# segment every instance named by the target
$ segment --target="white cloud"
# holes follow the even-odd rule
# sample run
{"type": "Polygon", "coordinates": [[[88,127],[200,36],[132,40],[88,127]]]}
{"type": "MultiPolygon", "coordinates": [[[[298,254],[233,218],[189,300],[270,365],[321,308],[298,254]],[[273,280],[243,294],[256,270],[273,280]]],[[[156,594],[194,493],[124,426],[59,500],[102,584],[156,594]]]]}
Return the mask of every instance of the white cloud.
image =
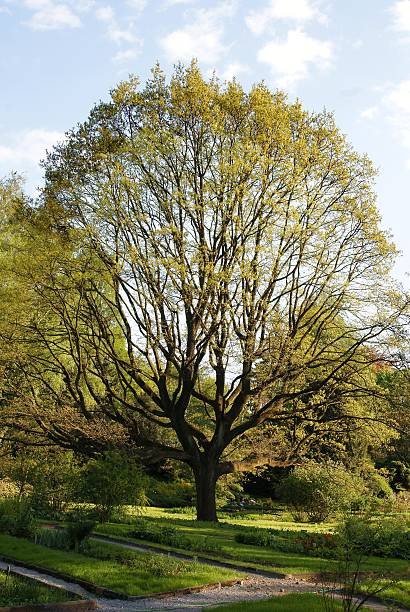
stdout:
{"type": "Polygon", "coordinates": [[[115,18],[114,10],[111,6],[107,5],[108,6],[100,6],[96,8],[95,14],[97,19],[104,22],[112,22],[115,18]]]}
{"type": "Polygon", "coordinates": [[[258,10],[253,10],[245,17],[245,21],[248,27],[254,34],[259,35],[266,31],[275,20],[292,20],[300,23],[312,20],[317,20],[322,23],[326,21],[326,17],[319,9],[315,0],[270,0],[264,7],[258,10]]]}
{"type": "Polygon", "coordinates": [[[15,135],[8,145],[0,145],[0,163],[5,164],[12,164],[14,169],[20,170],[18,166],[24,167],[27,165],[37,165],[45,156],[47,150],[51,150],[56,143],[64,139],[64,134],[60,132],[41,129],[31,129],[15,135]]]}
{"type": "Polygon", "coordinates": [[[288,30],[286,40],[273,39],[260,49],[257,57],[259,61],[269,65],[275,78],[277,84],[281,87],[292,87],[299,81],[304,79],[308,76],[310,67],[313,66],[322,69],[329,67],[331,63],[333,52],[331,42],[317,39],[310,36],[300,29],[288,30]]]}
{"type": "Polygon", "coordinates": [[[393,5],[390,10],[393,17],[393,25],[395,29],[406,32],[410,32],[410,0],[398,0],[393,5]]]}
{"type": "Polygon", "coordinates": [[[192,4],[196,2],[196,0],[164,0],[162,7],[164,9],[176,6],[183,5],[187,5],[192,4]]]}
{"type": "Polygon", "coordinates": [[[378,106],[374,105],[365,109],[360,113],[360,117],[363,119],[368,120],[372,120],[376,118],[379,114],[380,110],[378,106]]]}
{"type": "Polygon", "coordinates": [[[98,6],[95,11],[95,15],[98,20],[106,24],[107,29],[106,33],[109,39],[118,45],[124,44],[133,44],[139,49],[142,45],[142,40],[134,33],[134,23],[131,21],[126,28],[122,28],[116,18],[115,12],[111,5],[106,5],[104,6],[98,6]]]}
{"type": "Polygon", "coordinates": [[[222,79],[229,81],[238,76],[239,74],[244,73],[249,71],[249,66],[246,65],[239,62],[234,62],[227,65],[220,75],[222,79]]]}
{"type": "Polygon", "coordinates": [[[228,49],[223,40],[224,32],[224,19],[228,18],[234,14],[235,10],[235,3],[231,2],[225,0],[212,8],[206,9],[201,8],[193,12],[193,21],[181,28],[173,31],[160,40],[160,45],[167,56],[167,59],[171,62],[175,62],[179,60],[189,61],[193,58],[197,58],[201,62],[208,64],[213,64],[218,62],[228,49]]]}
{"type": "Polygon", "coordinates": [[[145,8],[147,4],[147,0],[127,0],[127,4],[132,8],[138,12],[142,12],[145,8]]]}
{"type": "MultiPolygon", "coordinates": [[[[406,149],[408,149],[410,154],[410,79],[402,81],[390,88],[389,92],[385,94],[382,101],[386,109],[388,119],[395,129],[398,138],[406,149]]],[[[407,162],[410,169],[410,157],[407,162]]]]}
{"type": "Polygon", "coordinates": [[[114,62],[121,63],[127,63],[133,60],[137,57],[138,53],[137,49],[131,48],[133,49],[128,49],[120,51],[117,52],[112,59],[113,59],[114,62]]]}
{"type": "Polygon", "coordinates": [[[363,47],[364,45],[364,41],[361,39],[357,39],[352,43],[352,47],[355,49],[359,49],[363,47]]]}
{"type": "Polygon", "coordinates": [[[81,26],[81,21],[77,14],[66,4],[55,2],[52,0],[25,0],[24,4],[26,8],[30,9],[34,12],[26,23],[31,29],[38,30],[52,30],[66,28],[76,28],[81,26]]]}

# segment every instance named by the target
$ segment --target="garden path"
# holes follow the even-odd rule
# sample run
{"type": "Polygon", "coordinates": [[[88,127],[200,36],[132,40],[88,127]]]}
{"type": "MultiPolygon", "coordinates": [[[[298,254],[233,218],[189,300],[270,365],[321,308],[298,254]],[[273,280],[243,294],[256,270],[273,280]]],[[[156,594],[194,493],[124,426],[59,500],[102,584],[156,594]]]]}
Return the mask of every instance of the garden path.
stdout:
{"type": "MultiPolygon", "coordinates": [[[[172,596],[164,598],[148,598],[135,601],[115,600],[98,598],[74,582],[69,582],[29,569],[0,562],[0,569],[5,569],[9,566],[15,573],[35,579],[44,583],[90,599],[97,600],[98,608],[101,612],[198,612],[211,606],[225,603],[245,600],[249,601],[296,592],[317,592],[319,589],[317,584],[296,578],[280,578],[254,575],[243,583],[217,589],[209,589],[196,593],[172,596]]],[[[372,602],[371,607],[378,612],[386,612],[392,609],[377,602],[372,602]]],[[[397,612],[406,612],[405,609],[396,608],[397,612]]]]}

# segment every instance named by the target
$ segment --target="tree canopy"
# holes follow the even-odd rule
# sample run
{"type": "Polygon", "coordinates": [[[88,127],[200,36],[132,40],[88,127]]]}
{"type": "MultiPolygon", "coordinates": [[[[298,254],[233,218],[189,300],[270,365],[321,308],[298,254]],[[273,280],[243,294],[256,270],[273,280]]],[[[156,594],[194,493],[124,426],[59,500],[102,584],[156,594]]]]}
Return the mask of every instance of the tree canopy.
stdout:
{"type": "MultiPolygon", "coordinates": [[[[368,157],[355,153],[328,112],[313,113],[260,83],[247,92],[236,82],[205,81],[195,63],[177,68],[169,82],[157,66],[143,89],[134,77],[112,90],[110,102],[97,104],[86,122],[69,132],[66,140],[52,151],[44,165],[46,181],[41,200],[32,212],[38,233],[27,232],[26,245],[9,260],[31,300],[30,318],[20,320],[18,335],[25,356],[20,365],[25,381],[16,393],[29,397],[37,427],[67,447],[96,442],[111,423],[110,437],[134,446],[147,455],[177,459],[191,466],[196,480],[198,518],[215,521],[215,484],[220,475],[264,464],[288,465],[295,462],[304,444],[278,444],[280,428],[296,422],[314,427],[316,433],[338,419],[355,417],[354,411],[332,411],[336,403],[362,397],[375,391],[367,375],[370,366],[387,357],[395,325],[407,304],[388,277],[396,250],[380,227],[373,188],[374,169],[368,157]],[[27,262],[27,253],[37,253],[42,244],[41,267],[33,256],[27,262]]],[[[377,419],[380,406],[375,404],[367,416],[377,419]]]]}

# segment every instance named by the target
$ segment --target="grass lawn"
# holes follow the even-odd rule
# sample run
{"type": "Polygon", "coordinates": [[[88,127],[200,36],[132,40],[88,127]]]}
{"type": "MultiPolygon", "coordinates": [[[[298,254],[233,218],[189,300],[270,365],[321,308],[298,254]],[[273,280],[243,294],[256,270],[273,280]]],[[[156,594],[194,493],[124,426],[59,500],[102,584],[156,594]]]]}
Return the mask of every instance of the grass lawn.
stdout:
{"type": "MultiPolygon", "coordinates": [[[[143,518],[158,525],[176,528],[181,535],[194,537],[201,536],[216,543],[221,549],[217,552],[197,554],[212,559],[227,560],[239,565],[288,574],[304,574],[337,571],[338,561],[318,558],[300,554],[277,551],[269,548],[235,542],[235,535],[246,526],[263,526],[282,530],[286,538],[286,530],[331,531],[335,524],[308,525],[277,520],[275,517],[268,522],[268,514],[261,518],[256,515],[254,520],[239,519],[240,525],[236,518],[226,519],[215,525],[198,522],[185,513],[179,514],[158,508],[145,508],[142,514],[143,518]]],[[[410,582],[408,578],[410,569],[408,560],[390,558],[368,557],[363,563],[361,569],[364,571],[389,572],[403,577],[400,582],[388,589],[384,595],[410,607],[410,582]]],[[[97,526],[97,532],[145,544],[162,549],[172,549],[194,555],[196,553],[132,538],[127,535],[133,527],[126,524],[111,523],[97,526]]]]}
{"type": "MultiPolygon", "coordinates": [[[[129,595],[142,595],[190,587],[232,579],[239,578],[238,572],[208,566],[193,562],[181,562],[176,564],[165,557],[154,557],[149,554],[134,553],[135,562],[129,562],[121,563],[113,559],[101,560],[93,558],[77,553],[51,549],[25,540],[1,534],[0,539],[0,553],[16,559],[58,571],[75,578],[79,578],[110,589],[129,595]]],[[[105,545],[109,550],[113,550],[112,545],[105,545]]],[[[117,547],[119,554],[122,547],[117,547]]]]}
{"type": "MultiPolygon", "coordinates": [[[[333,612],[342,612],[343,609],[341,603],[334,601],[329,601],[326,607],[322,596],[309,593],[299,593],[275,597],[268,600],[234,603],[211,608],[209,612],[305,612],[323,612],[331,610],[333,612]]],[[[370,608],[362,608],[364,612],[370,608]]]]}
{"type": "Polygon", "coordinates": [[[78,599],[78,596],[57,588],[49,587],[31,579],[12,575],[7,576],[6,573],[1,571],[0,574],[0,606],[15,606],[29,604],[33,604],[56,603],[78,599]]]}
{"type": "MultiPolygon", "coordinates": [[[[182,535],[193,536],[205,536],[209,541],[213,541],[220,547],[220,551],[216,553],[197,553],[201,556],[216,559],[225,559],[257,569],[271,570],[287,574],[317,573],[325,570],[329,571],[337,566],[337,561],[298,554],[278,551],[269,548],[235,542],[234,538],[239,529],[235,529],[234,525],[222,522],[216,525],[198,523],[194,520],[175,518],[153,518],[149,512],[144,518],[151,520],[157,524],[175,527],[182,535]]],[[[402,574],[409,571],[409,562],[405,560],[369,557],[363,565],[363,570],[373,570],[382,569],[402,574]]],[[[127,533],[133,528],[129,525],[109,523],[102,525],[97,525],[95,532],[131,540],[127,533]]],[[[133,541],[147,544],[159,548],[172,548],[138,540],[133,541]]],[[[174,549],[183,552],[189,552],[182,549],[174,549]]],[[[302,525],[305,530],[306,525],[302,525]]]]}
{"type": "Polygon", "coordinates": [[[410,580],[402,580],[390,586],[380,594],[381,599],[392,600],[398,602],[410,610],[410,580]]]}

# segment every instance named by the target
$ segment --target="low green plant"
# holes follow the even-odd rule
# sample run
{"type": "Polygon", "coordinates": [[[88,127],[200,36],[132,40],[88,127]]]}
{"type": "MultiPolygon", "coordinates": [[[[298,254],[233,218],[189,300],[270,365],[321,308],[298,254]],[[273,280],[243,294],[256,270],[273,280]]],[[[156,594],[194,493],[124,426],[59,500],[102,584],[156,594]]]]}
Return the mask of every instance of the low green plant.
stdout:
{"type": "Polygon", "coordinates": [[[372,555],[382,557],[389,557],[410,560],[410,533],[405,522],[396,518],[387,518],[371,520],[367,517],[348,516],[342,523],[338,525],[335,531],[336,537],[342,542],[349,541],[351,547],[365,555],[372,555]]]}
{"type": "Polygon", "coordinates": [[[248,544],[264,547],[270,547],[275,548],[275,536],[272,530],[255,528],[252,529],[241,531],[235,535],[235,541],[239,543],[248,544]]]}
{"type": "Polygon", "coordinates": [[[33,510],[29,498],[23,498],[20,500],[17,498],[6,498],[0,501],[0,532],[9,534],[18,537],[24,537],[29,538],[34,537],[36,529],[33,510]]]}
{"type": "MultiPolygon", "coordinates": [[[[0,554],[8,555],[23,562],[34,564],[60,572],[75,579],[80,578],[101,586],[121,592],[127,595],[142,595],[197,586],[240,577],[238,572],[221,568],[198,563],[187,562],[187,571],[182,573],[172,568],[171,575],[159,576],[153,574],[149,566],[151,554],[130,551],[135,555],[137,560],[131,564],[112,559],[104,560],[71,551],[64,551],[46,548],[29,541],[0,534],[0,554]]],[[[106,544],[105,549],[124,557],[124,547],[106,544]]],[[[165,557],[164,564],[174,561],[165,557]]],[[[93,547],[94,541],[88,542],[93,547]]]]}
{"type": "Polygon", "coordinates": [[[134,538],[190,551],[209,553],[218,552],[222,549],[219,544],[203,536],[188,537],[180,533],[176,527],[168,526],[156,525],[142,519],[138,519],[134,524],[133,528],[129,531],[127,535],[134,538]]]}
{"type": "Polygon", "coordinates": [[[70,539],[66,530],[65,529],[43,528],[39,528],[35,535],[35,543],[49,548],[53,548],[61,550],[70,550],[70,539]]]}
{"type": "Polygon", "coordinates": [[[42,584],[24,577],[19,577],[14,575],[10,575],[6,572],[0,572],[0,606],[17,606],[31,604],[39,604],[54,603],[77,599],[77,596],[71,593],[42,584]]]}
{"type": "Polygon", "coordinates": [[[325,612],[333,612],[335,604],[335,593],[340,592],[343,608],[343,612],[358,612],[371,597],[381,597],[389,588],[397,583],[399,578],[382,568],[368,572],[363,572],[364,562],[368,551],[364,545],[363,535],[367,534],[371,541],[370,546],[375,543],[374,537],[377,532],[369,517],[364,517],[359,520],[355,518],[346,520],[337,535],[336,557],[338,562],[337,568],[333,575],[333,589],[329,590],[328,577],[324,577],[325,582],[323,591],[325,595],[323,600],[325,612]]]}
{"type": "Polygon", "coordinates": [[[97,522],[91,518],[89,513],[80,510],[76,510],[70,514],[68,523],[66,529],[67,536],[69,544],[69,549],[78,551],[80,546],[85,540],[89,538],[97,522]]]}

